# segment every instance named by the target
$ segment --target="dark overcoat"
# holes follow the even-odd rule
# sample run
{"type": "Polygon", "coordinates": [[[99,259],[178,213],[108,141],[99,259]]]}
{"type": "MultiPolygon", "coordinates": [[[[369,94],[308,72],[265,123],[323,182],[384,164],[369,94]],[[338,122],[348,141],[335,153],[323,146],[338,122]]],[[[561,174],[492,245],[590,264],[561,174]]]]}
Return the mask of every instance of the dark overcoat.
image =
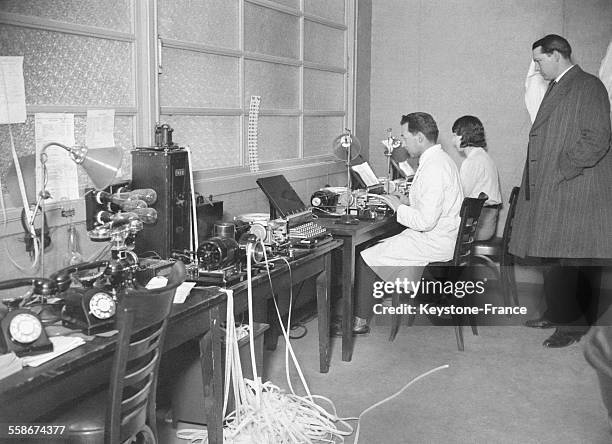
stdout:
{"type": "Polygon", "coordinates": [[[529,134],[528,154],[516,210],[509,252],[521,257],[582,258],[612,258],[612,169],[610,100],[603,83],[596,77],[583,71],[575,64],[560,80],[543,100],[529,134]]]}

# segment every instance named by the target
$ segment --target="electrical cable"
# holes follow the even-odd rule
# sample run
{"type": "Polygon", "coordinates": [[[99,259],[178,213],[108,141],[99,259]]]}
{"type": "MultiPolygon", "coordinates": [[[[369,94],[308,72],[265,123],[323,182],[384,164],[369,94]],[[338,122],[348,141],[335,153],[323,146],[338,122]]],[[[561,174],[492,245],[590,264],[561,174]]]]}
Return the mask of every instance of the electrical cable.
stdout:
{"type": "MultiPolygon", "coordinates": [[[[262,384],[256,370],[252,310],[251,259],[253,244],[248,244],[247,249],[247,290],[249,306],[249,329],[251,360],[254,380],[243,379],[233,313],[233,291],[225,290],[228,296],[226,314],[226,356],[224,402],[224,416],[226,423],[224,429],[224,443],[231,444],[273,443],[278,444],[325,443],[344,442],[344,437],[353,433],[353,429],[345,420],[338,418],[332,402],[327,398],[311,394],[290,342],[288,334],[289,329],[284,326],[276,300],[273,298],[282,333],[285,339],[285,358],[287,381],[292,393],[286,393],[268,381],[262,384]],[[288,363],[289,353],[291,357],[307,395],[306,397],[296,395],[289,378],[288,363]],[[235,411],[226,415],[230,379],[234,388],[235,411]],[[331,413],[316,403],[315,400],[327,402],[331,407],[331,413]],[[347,430],[338,430],[336,423],[342,424],[347,430]]],[[[177,432],[176,436],[182,439],[188,439],[193,443],[207,441],[207,433],[201,430],[185,429],[177,432]]],[[[292,294],[290,289],[288,327],[291,321],[292,294]]],[[[291,281],[291,268],[286,258],[281,258],[288,264],[291,281]]],[[[264,249],[264,260],[268,263],[267,256],[264,249]]],[[[271,278],[268,267],[268,278],[271,285],[271,278]]]]}
{"type": "Polygon", "coordinates": [[[358,420],[354,444],[358,444],[359,435],[360,429],[360,422],[362,417],[367,413],[379,406],[395,398],[405,391],[409,387],[414,383],[423,378],[439,370],[449,368],[448,363],[430,370],[418,376],[413,379],[400,390],[394,394],[374,404],[366,409],[359,415],[358,420]]]}

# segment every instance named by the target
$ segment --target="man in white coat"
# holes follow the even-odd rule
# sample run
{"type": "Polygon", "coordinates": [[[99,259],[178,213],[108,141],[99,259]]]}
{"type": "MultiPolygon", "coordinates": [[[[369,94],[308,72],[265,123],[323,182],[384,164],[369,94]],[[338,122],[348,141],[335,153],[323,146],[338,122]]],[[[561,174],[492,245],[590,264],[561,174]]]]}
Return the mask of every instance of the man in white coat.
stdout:
{"type": "MultiPolygon", "coordinates": [[[[361,256],[363,260],[381,280],[392,281],[399,277],[403,280],[418,282],[426,265],[435,261],[447,261],[452,259],[460,221],[460,210],[463,199],[463,195],[459,172],[456,164],[437,142],[439,130],[432,116],[426,113],[418,112],[403,116],[401,120],[402,132],[401,136],[402,144],[412,157],[420,157],[419,164],[409,194],[408,202],[393,195],[384,196],[387,204],[395,210],[398,223],[407,227],[404,231],[362,251],[361,256]]],[[[364,333],[368,331],[367,320],[372,316],[373,296],[372,282],[368,285],[358,285],[358,292],[355,310],[354,333],[364,333]]],[[[364,275],[368,274],[367,268],[360,264],[357,269],[364,275]]],[[[364,281],[363,276],[358,276],[358,281],[364,281]]]]}

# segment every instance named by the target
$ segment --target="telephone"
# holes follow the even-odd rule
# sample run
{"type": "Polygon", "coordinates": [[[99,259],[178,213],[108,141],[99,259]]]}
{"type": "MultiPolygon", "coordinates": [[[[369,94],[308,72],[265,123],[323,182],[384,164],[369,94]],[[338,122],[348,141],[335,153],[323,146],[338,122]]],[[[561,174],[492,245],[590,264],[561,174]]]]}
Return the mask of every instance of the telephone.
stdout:
{"type": "MultiPolygon", "coordinates": [[[[14,307],[16,300],[6,303],[0,302],[0,353],[14,352],[18,356],[35,355],[52,351],[53,347],[43,327],[41,320],[37,314],[30,309],[14,307]]],[[[20,278],[0,282],[0,290],[10,289],[25,286],[32,286],[34,294],[43,295],[55,294],[56,288],[53,280],[42,278],[20,278]]]]}
{"type": "Polygon", "coordinates": [[[114,327],[117,304],[117,289],[110,283],[115,282],[113,278],[114,270],[109,261],[97,261],[89,263],[83,263],[67,267],[51,275],[51,279],[54,281],[64,300],[64,305],[61,316],[63,324],[68,327],[82,330],[89,335],[105,330],[109,330],[114,327]],[[83,287],[75,288],[70,286],[73,278],[80,282],[83,287]]]}

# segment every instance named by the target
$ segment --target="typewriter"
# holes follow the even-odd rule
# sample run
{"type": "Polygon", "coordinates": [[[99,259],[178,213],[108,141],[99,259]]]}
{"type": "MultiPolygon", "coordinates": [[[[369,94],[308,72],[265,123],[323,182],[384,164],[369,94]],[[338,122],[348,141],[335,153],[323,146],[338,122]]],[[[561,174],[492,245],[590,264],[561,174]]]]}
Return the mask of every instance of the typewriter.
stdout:
{"type": "Polygon", "coordinates": [[[327,229],[317,223],[311,209],[306,206],[283,175],[276,176],[267,177],[257,179],[256,182],[268,198],[270,205],[270,219],[277,220],[283,220],[286,224],[286,236],[291,246],[298,248],[311,248],[333,240],[327,229]]]}

